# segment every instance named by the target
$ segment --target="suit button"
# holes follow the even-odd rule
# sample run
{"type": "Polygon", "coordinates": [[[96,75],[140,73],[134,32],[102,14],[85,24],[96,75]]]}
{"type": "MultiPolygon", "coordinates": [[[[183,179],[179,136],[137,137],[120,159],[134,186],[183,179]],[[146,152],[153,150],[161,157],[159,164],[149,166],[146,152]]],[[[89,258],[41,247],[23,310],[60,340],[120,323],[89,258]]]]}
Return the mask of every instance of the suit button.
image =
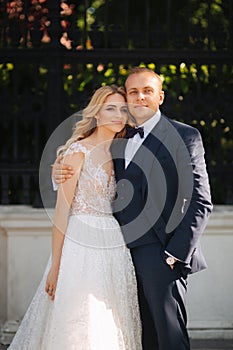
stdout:
{"type": "Polygon", "coordinates": [[[123,200],[125,198],[122,196],[121,195],[120,200],[123,200]]]}

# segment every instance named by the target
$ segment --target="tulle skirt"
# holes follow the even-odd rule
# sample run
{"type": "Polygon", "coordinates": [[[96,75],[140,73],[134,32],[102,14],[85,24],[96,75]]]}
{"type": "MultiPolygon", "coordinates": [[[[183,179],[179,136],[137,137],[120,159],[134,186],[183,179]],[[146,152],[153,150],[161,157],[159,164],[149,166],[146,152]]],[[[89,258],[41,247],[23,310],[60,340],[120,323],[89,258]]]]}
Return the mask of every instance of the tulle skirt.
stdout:
{"type": "Polygon", "coordinates": [[[50,300],[45,290],[46,279],[51,263],[50,257],[44,275],[36,293],[9,348],[11,350],[141,350],[141,329],[137,295],[136,279],[130,253],[123,240],[119,225],[113,216],[94,216],[82,214],[70,216],[69,222],[63,247],[55,297],[54,301],[50,300]]]}

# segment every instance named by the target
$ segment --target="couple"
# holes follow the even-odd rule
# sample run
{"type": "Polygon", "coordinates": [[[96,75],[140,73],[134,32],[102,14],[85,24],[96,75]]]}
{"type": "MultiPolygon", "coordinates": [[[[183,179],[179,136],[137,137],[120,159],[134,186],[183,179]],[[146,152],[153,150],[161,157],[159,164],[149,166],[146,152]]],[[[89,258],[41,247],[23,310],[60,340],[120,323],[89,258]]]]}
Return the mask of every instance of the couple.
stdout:
{"type": "Polygon", "coordinates": [[[25,349],[42,350],[64,349],[103,350],[107,349],[150,350],[190,350],[186,324],[185,298],[188,274],[204,269],[206,265],[200,249],[199,239],[206,225],[212,206],[201,138],[196,129],[166,118],[159,110],[164,98],[161,79],[156,73],[146,68],[134,67],[126,80],[126,97],[123,90],[114,86],[108,86],[98,89],[83,112],[83,118],[76,126],[71,138],[60,150],[60,155],[54,167],[53,177],[59,184],[53,229],[52,256],[36,294],[9,349],[25,349]],[[126,125],[133,122],[137,124],[136,128],[126,125]]]}

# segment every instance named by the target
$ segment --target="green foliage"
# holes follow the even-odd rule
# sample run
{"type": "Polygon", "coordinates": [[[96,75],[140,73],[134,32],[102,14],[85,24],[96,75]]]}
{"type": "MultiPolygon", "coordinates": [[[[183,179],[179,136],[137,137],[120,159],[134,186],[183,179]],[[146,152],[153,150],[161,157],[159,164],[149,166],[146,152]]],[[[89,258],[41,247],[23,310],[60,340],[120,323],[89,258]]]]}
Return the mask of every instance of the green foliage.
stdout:
{"type": "MultiPolygon", "coordinates": [[[[171,57],[170,64],[163,64],[153,61],[141,62],[140,66],[146,66],[158,72],[163,80],[163,86],[166,98],[162,108],[168,116],[197,127],[201,132],[207,153],[208,166],[211,174],[211,184],[213,188],[214,203],[225,203],[226,191],[226,183],[223,173],[219,176],[220,169],[226,169],[232,167],[233,141],[232,105],[233,67],[229,64],[198,64],[194,57],[190,64],[184,61],[176,65],[171,57]]],[[[32,160],[34,152],[35,144],[33,137],[34,120],[37,120],[40,130],[41,138],[45,139],[44,124],[37,119],[40,114],[46,106],[48,96],[50,67],[44,63],[29,63],[29,59],[21,63],[8,62],[0,65],[0,91],[2,95],[9,99],[10,103],[0,105],[0,114],[5,116],[2,124],[3,138],[10,139],[11,131],[8,127],[11,119],[15,118],[19,121],[17,126],[23,136],[19,143],[20,151],[23,155],[26,147],[32,160]],[[31,116],[30,120],[26,120],[24,116],[31,116]],[[28,100],[24,103],[25,95],[28,100]]],[[[102,85],[114,84],[124,85],[131,64],[125,61],[118,64],[111,62],[107,63],[103,56],[94,64],[79,58],[77,49],[77,63],[67,63],[62,67],[61,76],[63,87],[64,118],[82,108],[92,94],[94,89],[102,85]]],[[[138,23],[143,28],[159,23],[162,31],[166,32],[165,24],[167,14],[166,10],[167,2],[161,2],[161,6],[157,6],[157,2],[151,2],[151,13],[146,24],[146,8],[142,7],[140,2],[130,0],[127,20],[124,14],[124,7],[120,1],[91,0],[86,13],[83,3],[77,3],[75,13],[63,16],[65,21],[75,23],[76,28],[83,30],[86,22],[86,30],[91,32],[93,24],[97,24],[102,32],[106,31],[105,24],[105,12],[107,8],[111,15],[106,29],[111,31],[111,24],[118,24],[123,29],[126,23],[131,30],[138,30],[138,23]]],[[[205,51],[226,50],[230,37],[231,30],[224,0],[190,0],[188,23],[191,29],[185,48],[190,50],[190,58],[192,54],[192,48],[205,51]],[[208,36],[209,30],[219,35],[208,36]]],[[[182,24],[186,23],[188,9],[186,0],[170,1],[173,16],[171,18],[171,28],[175,28],[178,22],[182,24]]],[[[130,39],[126,48],[135,50],[134,39],[130,39]]],[[[174,49],[174,43],[168,47],[167,58],[170,49],[174,49]]],[[[85,43],[81,41],[79,49],[85,47],[85,43]]],[[[86,49],[93,49],[91,42],[86,49]]],[[[76,50],[77,46],[72,47],[76,50]]]]}

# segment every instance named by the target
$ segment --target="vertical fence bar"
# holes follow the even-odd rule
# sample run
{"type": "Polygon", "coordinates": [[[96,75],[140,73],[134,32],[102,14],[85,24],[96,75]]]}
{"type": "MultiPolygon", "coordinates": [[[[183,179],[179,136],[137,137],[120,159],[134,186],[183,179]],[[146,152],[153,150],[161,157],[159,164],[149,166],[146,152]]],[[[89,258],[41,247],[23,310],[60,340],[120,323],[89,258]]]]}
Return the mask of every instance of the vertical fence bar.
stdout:
{"type": "Polygon", "coordinates": [[[191,7],[190,2],[192,0],[187,0],[186,11],[187,28],[187,48],[191,47],[190,46],[190,42],[191,28],[190,20],[191,12],[190,5],[191,7]]]}
{"type": "Polygon", "coordinates": [[[5,171],[2,175],[1,173],[1,181],[2,193],[1,204],[5,204],[6,205],[10,203],[9,196],[9,176],[5,171]]]}
{"type": "Polygon", "coordinates": [[[23,3],[23,7],[24,17],[25,15],[24,20],[24,31],[23,35],[24,39],[24,47],[26,48],[28,44],[28,27],[27,29],[28,23],[28,17],[30,5],[30,0],[25,0],[23,3]]]}
{"type": "Polygon", "coordinates": [[[228,1],[229,7],[228,5],[229,9],[228,13],[229,15],[228,19],[229,23],[229,47],[232,51],[233,49],[233,1],[231,0],[228,1]]]}
{"type": "Polygon", "coordinates": [[[169,48],[170,44],[170,36],[171,20],[171,0],[167,0],[166,22],[166,32],[167,30],[166,36],[167,44],[167,48],[169,48]]]}
{"type": "Polygon", "coordinates": [[[14,110],[18,107],[18,103],[19,95],[18,91],[19,73],[20,75],[19,63],[14,62],[14,74],[12,74],[13,95],[12,103],[15,104],[14,109],[11,114],[12,114],[12,122],[13,126],[12,131],[13,145],[12,154],[12,158],[16,163],[19,159],[19,114],[14,110]]]}
{"type": "Polygon", "coordinates": [[[63,64],[61,58],[61,53],[63,49],[60,43],[60,38],[62,31],[60,20],[61,20],[60,13],[60,3],[56,0],[50,0],[48,4],[49,11],[50,15],[51,23],[50,29],[51,37],[50,51],[48,51],[47,61],[48,75],[47,104],[47,114],[48,118],[46,120],[47,134],[47,138],[55,128],[63,119],[63,107],[62,103],[63,91],[63,64]]]}
{"type": "Polygon", "coordinates": [[[210,50],[211,46],[211,2],[213,1],[209,0],[208,1],[208,16],[207,14],[208,22],[207,34],[208,38],[208,50],[210,50]]]}
{"type": "Polygon", "coordinates": [[[148,48],[149,48],[150,31],[150,0],[146,0],[145,17],[146,34],[145,39],[145,47],[148,48]]]}
{"type": "MultiPolygon", "coordinates": [[[[34,123],[34,160],[35,164],[39,164],[40,151],[39,143],[40,145],[40,134],[39,119],[38,112],[35,112],[34,123]]],[[[33,66],[34,72],[35,90],[36,97],[37,96],[39,96],[39,67],[40,63],[38,62],[34,62],[33,66]]],[[[38,103],[37,99],[36,98],[36,103],[38,103]]]]}
{"type": "Polygon", "coordinates": [[[124,47],[127,48],[128,48],[129,44],[129,25],[128,27],[129,19],[129,0],[125,0],[125,24],[124,22],[125,30],[125,43],[124,47]]]}
{"type": "Polygon", "coordinates": [[[4,0],[2,4],[3,18],[3,27],[1,31],[1,34],[3,42],[3,47],[6,48],[7,46],[7,35],[6,30],[7,32],[7,24],[8,20],[7,13],[7,0],[4,0]]]}
{"type": "Polygon", "coordinates": [[[87,39],[88,35],[87,20],[87,11],[89,7],[89,2],[90,1],[86,0],[84,2],[84,39],[83,48],[86,49],[87,49],[87,39]]]}
{"type": "Polygon", "coordinates": [[[107,48],[109,43],[109,34],[108,29],[109,31],[108,25],[109,25],[108,21],[109,17],[109,0],[106,0],[105,2],[104,19],[104,48],[107,48]]]}
{"type": "Polygon", "coordinates": [[[56,48],[61,48],[60,39],[62,32],[61,24],[60,22],[61,18],[60,13],[61,9],[60,8],[60,2],[56,0],[49,0],[48,2],[48,6],[50,22],[51,22],[50,25],[48,32],[49,31],[51,39],[50,46],[51,47],[55,49],[56,48]]]}

